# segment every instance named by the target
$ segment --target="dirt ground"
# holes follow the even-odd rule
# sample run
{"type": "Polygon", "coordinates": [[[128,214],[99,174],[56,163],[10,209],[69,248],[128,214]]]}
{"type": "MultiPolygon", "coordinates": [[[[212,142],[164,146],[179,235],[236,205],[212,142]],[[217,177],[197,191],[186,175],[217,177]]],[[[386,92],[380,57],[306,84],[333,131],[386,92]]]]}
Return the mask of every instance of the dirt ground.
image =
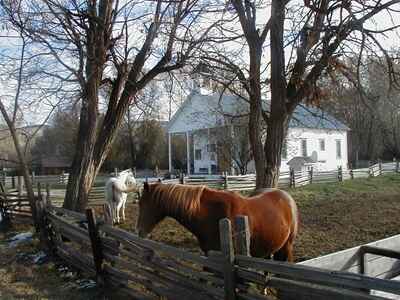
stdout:
{"type": "MultiPolygon", "coordinates": [[[[383,238],[400,233],[400,175],[391,175],[367,179],[358,179],[341,183],[317,184],[288,190],[298,204],[301,219],[299,234],[295,244],[295,261],[301,261],[383,238]]],[[[197,241],[194,236],[174,220],[167,218],[157,226],[149,238],[193,251],[199,252],[197,241]]],[[[138,208],[136,204],[131,204],[127,210],[127,216],[132,216],[128,223],[119,226],[127,230],[134,230],[137,218],[138,208]]]]}
{"type": "MultiPolygon", "coordinates": [[[[288,191],[298,204],[301,218],[300,233],[295,245],[295,259],[300,261],[394,235],[399,233],[400,223],[400,175],[392,175],[368,179],[360,179],[334,184],[317,184],[288,191]]],[[[118,299],[109,294],[105,297],[103,292],[95,288],[82,289],[77,287],[76,282],[80,278],[78,273],[68,277],[69,272],[61,271],[59,263],[52,261],[41,264],[35,264],[30,256],[38,252],[35,241],[9,249],[7,240],[16,233],[32,229],[23,226],[19,226],[13,230],[6,233],[0,233],[0,299],[118,299]]],[[[199,252],[196,240],[189,232],[172,219],[166,219],[155,228],[150,238],[194,252],[199,252]]],[[[137,220],[137,204],[129,204],[126,214],[129,221],[119,227],[129,230],[133,230],[137,220]]]]}

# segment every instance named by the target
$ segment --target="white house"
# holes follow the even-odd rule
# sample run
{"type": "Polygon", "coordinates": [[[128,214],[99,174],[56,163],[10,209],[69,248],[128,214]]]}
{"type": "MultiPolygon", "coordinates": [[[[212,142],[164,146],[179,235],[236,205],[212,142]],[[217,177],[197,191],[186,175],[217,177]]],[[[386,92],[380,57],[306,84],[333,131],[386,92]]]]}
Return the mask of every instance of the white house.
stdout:
{"type": "MultiPolygon", "coordinates": [[[[194,173],[213,174],[225,171],[234,171],[239,150],[231,150],[228,161],[218,145],[223,144],[224,137],[229,136],[233,144],[239,144],[238,137],[238,127],[248,122],[238,122],[241,115],[245,115],[248,110],[248,104],[232,95],[222,95],[202,89],[192,92],[172,118],[167,126],[169,145],[169,171],[173,172],[171,140],[175,134],[184,134],[186,138],[187,170],[188,174],[194,173]]],[[[346,168],[348,163],[347,142],[347,132],[349,128],[331,116],[316,108],[298,106],[290,123],[287,137],[282,155],[281,171],[288,171],[290,166],[296,169],[304,169],[311,165],[315,168],[321,170],[332,170],[340,166],[346,168]]],[[[254,161],[247,161],[247,172],[254,172],[254,161]]],[[[246,136],[247,144],[248,149],[248,137],[246,136]]]]}

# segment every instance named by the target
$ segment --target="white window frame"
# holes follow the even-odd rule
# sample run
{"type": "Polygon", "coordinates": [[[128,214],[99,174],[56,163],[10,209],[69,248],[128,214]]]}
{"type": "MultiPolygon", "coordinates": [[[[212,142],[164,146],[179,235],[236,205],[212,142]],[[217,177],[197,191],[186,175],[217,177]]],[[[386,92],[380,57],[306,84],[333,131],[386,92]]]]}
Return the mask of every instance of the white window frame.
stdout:
{"type": "Polygon", "coordinates": [[[342,154],[342,140],[338,139],[335,140],[336,148],[336,158],[338,159],[342,159],[343,155],[342,154]]]}
{"type": "Polygon", "coordinates": [[[307,139],[301,139],[300,142],[300,146],[301,156],[303,157],[307,157],[308,155],[307,143],[307,139]],[[303,145],[305,145],[305,152],[303,146],[303,145]]]}
{"type": "Polygon", "coordinates": [[[326,143],[325,139],[321,138],[320,140],[319,138],[319,150],[322,151],[326,151],[326,143]],[[323,144],[323,148],[322,146],[323,144]]]}

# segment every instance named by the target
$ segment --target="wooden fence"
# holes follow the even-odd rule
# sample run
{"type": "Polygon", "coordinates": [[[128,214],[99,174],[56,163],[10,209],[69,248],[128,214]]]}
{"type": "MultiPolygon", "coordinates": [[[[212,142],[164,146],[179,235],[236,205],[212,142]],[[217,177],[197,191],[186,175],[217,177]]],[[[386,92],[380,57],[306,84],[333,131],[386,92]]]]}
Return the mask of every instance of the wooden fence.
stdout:
{"type": "Polygon", "coordinates": [[[236,219],[233,228],[230,219],[223,219],[219,221],[220,241],[220,251],[211,251],[207,257],[155,241],[139,238],[136,234],[112,227],[108,210],[104,210],[104,216],[97,218],[94,209],[87,209],[85,215],[53,206],[48,200],[39,195],[36,206],[42,246],[54,255],[58,256],[70,265],[96,278],[98,284],[111,286],[135,299],[156,299],[163,297],[170,299],[277,299],[263,294],[264,288],[273,288],[272,292],[282,299],[384,299],[368,294],[371,289],[400,295],[400,283],[388,280],[369,277],[364,275],[337,271],[333,272],[313,267],[250,257],[250,234],[247,217],[242,216],[236,219]]]}
{"type": "MultiPolygon", "coordinates": [[[[400,173],[399,161],[384,163],[379,162],[367,168],[357,169],[342,169],[340,166],[337,170],[325,171],[319,171],[312,169],[302,172],[295,172],[292,170],[289,172],[281,172],[278,185],[281,188],[293,188],[311,184],[337,182],[358,178],[363,178],[374,177],[390,173],[400,173]]],[[[162,180],[163,183],[177,183],[195,185],[206,185],[212,188],[239,191],[253,190],[255,188],[256,174],[240,175],[229,175],[225,173],[221,175],[194,175],[172,179],[162,180]]],[[[98,176],[89,194],[89,203],[92,205],[102,205],[104,202],[104,189],[105,181],[110,177],[104,176],[98,176]]],[[[57,176],[34,176],[34,187],[39,183],[48,185],[52,188],[65,188],[68,178],[67,174],[57,176]]],[[[20,185],[23,185],[21,177],[2,177],[3,185],[13,190],[16,188],[21,191],[20,185]]],[[[143,181],[157,181],[157,178],[145,179],[141,178],[137,180],[139,185],[143,181]]],[[[63,200],[59,196],[58,203],[53,203],[61,205],[63,200]]]]}
{"type": "MultiPolygon", "coordinates": [[[[358,169],[344,169],[339,166],[337,170],[325,171],[318,171],[311,168],[307,171],[299,172],[295,172],[292,170],[288,172],[281,172],[279,179],[278,186],[282,188],[295,187],[318,183],[340,182],[351,179],[374,177],[390,173],[399,173],[399,162],[382,163],[379,163],[372,165],[368,168],[358,169]]],[[[234,191],[239,191],[252,190],[255,188],[256,176],[255,174],[233,176],[225,174],[219,175],[205,175],[199,176],[195,175],[187,177],[182,177],[178,179],[163,180],[162,182],[169,183],[177,183],[195,185],[206,185],[213,188],[222,189],[226,189],[234,191]]]]}
{"type": "Polygon", "coordinates": [[[16,219],[16,220],[20,221],[23,219],[28,222],[32,222],[32,215],[30,207],[29,198],[25,195],[20,195],[17,190],[10,190],[6,191],[2,183],[0,181],[0,212],[2,219],[9,221],[16,219]]]}

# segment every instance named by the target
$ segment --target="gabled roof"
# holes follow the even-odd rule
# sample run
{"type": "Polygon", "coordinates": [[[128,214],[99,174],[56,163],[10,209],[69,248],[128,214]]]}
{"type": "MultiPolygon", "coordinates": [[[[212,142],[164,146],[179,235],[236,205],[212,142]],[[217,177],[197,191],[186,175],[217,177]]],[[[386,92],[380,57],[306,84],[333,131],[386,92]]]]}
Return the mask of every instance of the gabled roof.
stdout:
{"type": "Polygon", "coordinates": [[[324,129],[341,130],[351,130],[347,126],[329,114],[325,112],[320,109],[313,107],[307,107],[303,105],[298,105],[295,110],[292,117],[288,127],[294,128],[298,127],[305,128],[324,129]]]}
{"type": "MultiPolygon", "coordinates": [[[[215,93],[204,91],[193,91],[179,108],[169,122],[167,128],[168,132],[182,132],[203,129],[212,128],[223,125],[224,119],[224,115],[240,115],[248,112],[248,104],[237,97],[233,95],[224,95],[221,97],[219,93],[215,93]]],[[[289,125],[290,128],[330,129],[335,130],[349,130],[349,128],[332,116],[318,108],[310,107],[299,105],[295,110],[289,125]]]]}

